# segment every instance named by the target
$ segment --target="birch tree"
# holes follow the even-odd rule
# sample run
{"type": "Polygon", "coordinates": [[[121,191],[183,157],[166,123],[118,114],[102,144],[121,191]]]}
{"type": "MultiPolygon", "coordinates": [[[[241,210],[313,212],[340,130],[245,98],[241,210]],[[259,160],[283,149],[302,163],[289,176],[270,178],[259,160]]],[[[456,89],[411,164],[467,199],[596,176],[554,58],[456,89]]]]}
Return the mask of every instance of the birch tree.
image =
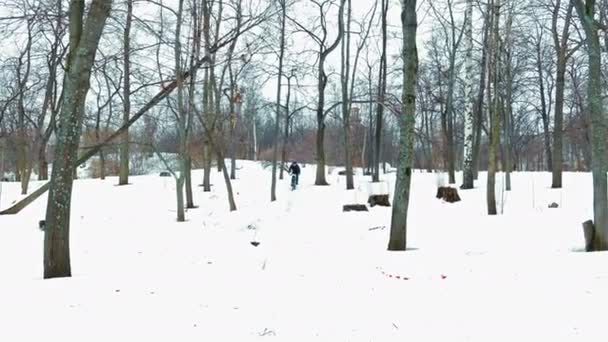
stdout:
{"type": "Polygon", "coordinates": [[[465,25],[465,61],[466,65],[465,76],[465,99],[466,103],[465,118],[464,144],[463,183],[460,189],[472,189],[474,186],[474,168],[473,161],[474,127],[475,122],[474,109],[475,101],[473,89],[473,77],[474,61],[472,57],[473,43],[473,0],[466,0],[465,25]]]}

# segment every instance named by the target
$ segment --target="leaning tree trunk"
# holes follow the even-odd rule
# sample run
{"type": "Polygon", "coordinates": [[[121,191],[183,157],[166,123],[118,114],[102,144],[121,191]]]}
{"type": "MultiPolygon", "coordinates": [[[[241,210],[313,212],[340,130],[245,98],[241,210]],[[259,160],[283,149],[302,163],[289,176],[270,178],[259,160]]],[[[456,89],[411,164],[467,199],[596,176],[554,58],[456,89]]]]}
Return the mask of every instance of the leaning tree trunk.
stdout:
{"type": "Polygon", "coordinates": [[[234,194],[231,183],[230,176],[226,167],[223,156],[222,155],[221,162],[221,166],[223,174],[227,189],[230,211],[236,211],[237,209],[234,197],[234,194]]]}
{"type": "Polygon", "coordinates": [[[402,0],[402,11],[401,15],[403,36],[403,57],[404,61],[403,72],[402,112],[399,117],[400,133],[400,140],[399,163],[392,210],[390,238],[387,250],[396,251],[405,251],[407,246],[407,219],[410,196],[410,189],[412,173],[415,133],[416,90],[418,63],[416,40],[417,21],[416,10],[416,0],[402,0]]]}
{"type": "MultiPolygon", "coordinates": [[[[131,66],[130,55],[130,36],[133,11],[133,0],[127,0],[127,14],[125,27],[124,31],[123,42],[124,82],[123,87],[123,125],[129,121],[131,107],[130,96],[131,92],[130,85],[131,66]]],[[[119,185],[127,185],[129,181],[129,159],[130,155],[129,148],[129,132],[127,129],[121,138],[120,151],[119,185]]]]}
{"type": "Polygon", "coordinates": [[[590,114],[591,144],[592,148],[591,163],[592,167],[594,220],[595,231],[593,242],[593,250],[598,251],[608,250],[608,192],[606,154],[606,122],[603,105],[602,90],[601,47],[598,33],[599,27],[594,18],[595,12],[595,1],[587,0],[585,5],[581,0],[575,0],[575,6],[585,32],[588,58],[589,62],[588,91],[588,110],[590,114]]]}
{"type": "Polygon", "coordinates": [[[473,108],[474,108],[473,81],[473,76],[474,62],[472,56],[473,44],[472,23],[473,5],[472,0],[467,0],[465,19],[467,22],[465,27],[466,33],[465,41],[466,45],[465,48],[466,52],[465,61],[466,65],[465,78],[465,99],[466,103],[465,120],[464,147],[464,153],[463,182],[461,189],[474,189],[473,154],[474,132],[474,124],[475,120],[473,108]]]}
{"type": "Polygon", "coordinates": [[[70,30],[70,52],[68,56],[68,67],[64,84],[65,88],[63,102],[58,124],[54,163],[51,178],[46,214],[44,246],[44,278],[65,277],[71,276],[69,244],[70,214],[73,177],[77,158],[85,107],[86,96],[90,86],[90,76],[97,49],[106,20],[109,16],[112,0],[93,0],[85,24],[83,25],[84,2],[71,2],[69,14],[70,30]]]}

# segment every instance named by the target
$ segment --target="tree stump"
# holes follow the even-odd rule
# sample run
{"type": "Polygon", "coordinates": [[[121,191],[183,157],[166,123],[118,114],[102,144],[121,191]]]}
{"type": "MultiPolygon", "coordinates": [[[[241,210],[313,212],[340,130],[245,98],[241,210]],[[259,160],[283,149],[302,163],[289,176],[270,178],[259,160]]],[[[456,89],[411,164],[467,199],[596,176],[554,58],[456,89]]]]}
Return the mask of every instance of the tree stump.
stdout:
{"type": "Polygon", "coordinates": [[[585,242],[585,248],[586,252],[591,252],[595,249],[593,247],[593,243],[595,232],[595,230],[594,225],[592,220],[589,220],[582,223],[583,227],[585,242]]]}
{"type": "Polygon", "coordinates": [[[171,177],[171,173],[167,171],[163,171],[161,172],[160,172],[159,176],[162,177],[171,177]]]}
{"type": "Polygon", "coordinates": [[[436,198],[441,199],[449,203],[453,203],[456,202],[461,201],[461,199],[456,188],[448,187],[439,187],[437,191],[437,193],[436,198]]]}
{"type": "Polygon", "coordinates": [[[557,208],[560,206],[556,203],[554,202],[550,204],[549,203],[548,208],[557,208]]]}
{"type": "Polygon", "coordinates": [[[343,206],[343,210],[344,212],[357,211],[368,211],[368,209],[366,205],[362,204],[348,204],[350,205],[345,205],[343,206]]]}
{"type": "Polygon", "coordinates": [[[368,202],[372,208],[373,207],[377,205],[382,206],[390,207],[389,195],[388,194],[384,194],[382,195],[373,195],[369,196],[368,201],[368,202]]]}

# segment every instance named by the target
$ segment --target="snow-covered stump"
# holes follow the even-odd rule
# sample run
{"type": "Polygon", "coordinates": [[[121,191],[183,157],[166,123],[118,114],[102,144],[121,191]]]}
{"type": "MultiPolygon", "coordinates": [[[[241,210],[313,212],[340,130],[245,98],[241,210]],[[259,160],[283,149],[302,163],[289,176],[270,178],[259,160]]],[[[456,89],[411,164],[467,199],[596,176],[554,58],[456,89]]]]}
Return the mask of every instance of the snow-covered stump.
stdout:
{"type": "Polygon", "coordinates": [[[593,247],[593,243],[595,232],[594,224],[592,220],[589,220],[582,223],[585,241],[585,251],[587,252],[591,252],[594,250],[593,247]]]}
{"type": "Polygon", "coordinates": [[[363,204],[349,204],[343,206],[343,210],[344,212],[357,211],[368,211],[367,206],[363,204]]]}
{"type": "Polygon", "coordinates": [[[381,195],[371,195],[368,200],[368,201],[371,207],[377,206],[375,205],[390,207],[389,195],[388,194],[385,194],[381,195]]]}
{"type": "Polygon", "coordinates": [[[436,198],[438,199],[442,199],[448,203],[452,203],[460,201],[461,199],[456,188],[448,187],[439,187],[437,191],[436,198]]]}
{"type": "Polygon", "coordinates": [[[385,182],[376,182],[368,183],[368,199],[367,203],[372,207],[377,205],[382,206],[387,206],[387,207],[391,206],[390,201],[390,186],[388,182],[384,181],[385,182]]]}

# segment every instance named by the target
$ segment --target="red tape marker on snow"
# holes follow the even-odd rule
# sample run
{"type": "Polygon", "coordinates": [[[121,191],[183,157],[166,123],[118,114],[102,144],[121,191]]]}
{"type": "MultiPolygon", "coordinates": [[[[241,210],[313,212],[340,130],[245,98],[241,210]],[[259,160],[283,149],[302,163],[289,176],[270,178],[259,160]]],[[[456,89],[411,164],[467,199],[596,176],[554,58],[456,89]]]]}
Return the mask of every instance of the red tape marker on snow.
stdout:
{"type": "MultiPolygon", "coordinates": [[[[387,277],[392,279],[403,280],[408,280],[411,278],[401,275],[391,274],[384,271],[381,267],[377,267],[377,271],[378,269],[381,273],[383,275],[387,277]]],[[[440,276],[442,280],[447,278],[447,276],[443,274],[440,275],[440,276]]]]}

